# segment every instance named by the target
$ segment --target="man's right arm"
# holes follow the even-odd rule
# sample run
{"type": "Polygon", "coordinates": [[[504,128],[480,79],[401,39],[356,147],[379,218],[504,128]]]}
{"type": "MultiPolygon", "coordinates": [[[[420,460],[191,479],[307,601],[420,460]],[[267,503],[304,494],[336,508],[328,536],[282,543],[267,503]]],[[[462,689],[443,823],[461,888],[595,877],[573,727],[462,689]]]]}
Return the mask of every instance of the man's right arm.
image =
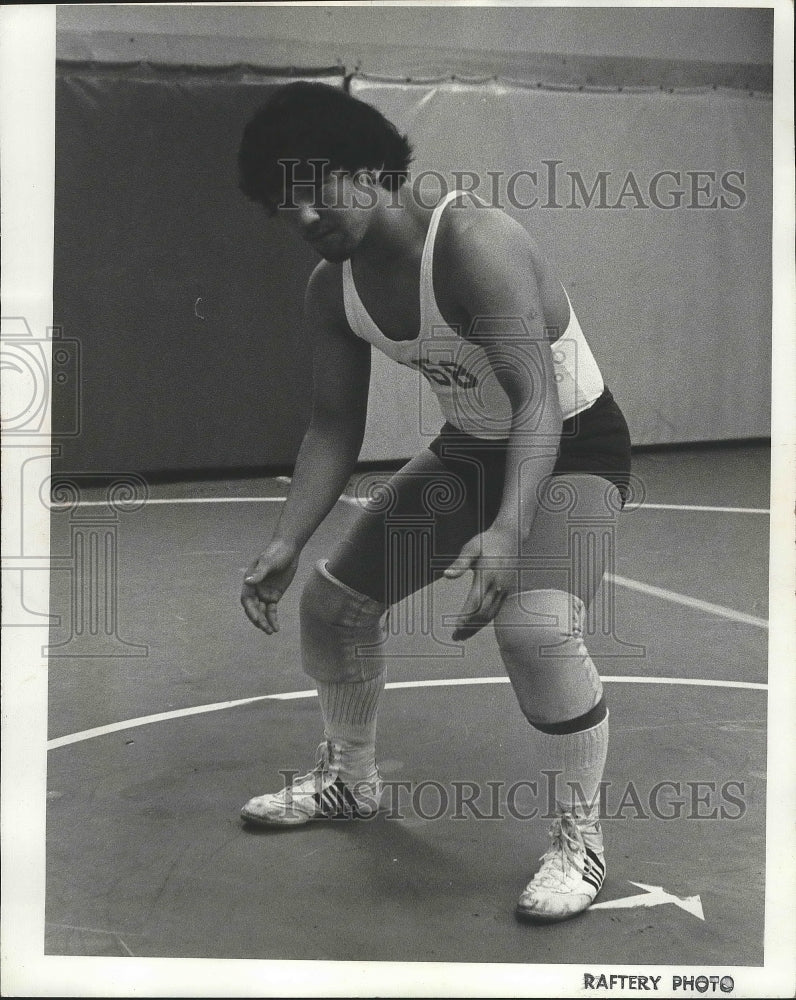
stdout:
{"type": "Polygon", "coordinates": [[[366,422],[370,371],[370,345],[354,336],[345,319],[338,270],[321,263],[310,279],[305,300],[305,316],[312,349],[313,386],[312,415],[296,460],[290,491],[270,543],[247,573],[241,600],[247,615],[256,626],[269,633],[278,629],[275,605],[292,580],[302,548],[338,500],[354,470],[361,447],[366,422]]]}
{"type": "Polygon", "coordinates": [[[274,540],[300,551],[339,498],[356,464],[363,440],[367,411],[370,370],[370,345],[354,336],[348,327],[344,317],[338,277],[327,265],[320,265],[313,274],[308,286],[305,304],[305,313],[313,354],[313,392],[311,420],[296,461],[290,492],[274,535],[274,540]]]}

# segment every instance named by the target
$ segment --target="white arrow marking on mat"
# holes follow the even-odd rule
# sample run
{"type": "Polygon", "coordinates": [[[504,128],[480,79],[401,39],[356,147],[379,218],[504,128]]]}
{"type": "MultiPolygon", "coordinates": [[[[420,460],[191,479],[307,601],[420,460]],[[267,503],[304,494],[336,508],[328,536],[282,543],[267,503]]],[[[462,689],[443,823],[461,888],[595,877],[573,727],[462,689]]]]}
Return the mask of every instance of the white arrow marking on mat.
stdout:
{"type": "Polygon", "coordinates": [[[647,907],[651,907],[668,903],[672,903],[704,921],[704,913],[699,895],[681,898],[670,893],[659,886],[646,885],[642,883],[630,882],[630,884],[644,890],[644,894],[638,894],[633,896],[592,904],[591,909],[599,909],[647,907]]]}

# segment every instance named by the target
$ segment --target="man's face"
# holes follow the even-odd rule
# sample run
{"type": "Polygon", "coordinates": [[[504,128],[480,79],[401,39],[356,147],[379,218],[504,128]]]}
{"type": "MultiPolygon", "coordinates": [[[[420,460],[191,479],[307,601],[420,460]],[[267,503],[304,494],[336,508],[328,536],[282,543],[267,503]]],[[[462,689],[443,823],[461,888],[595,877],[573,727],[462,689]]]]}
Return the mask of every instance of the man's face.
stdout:
{"type": "Polygon", "coordinates": [[[322,257],[331,262],[340,262],[350,257],[360,244],[367,232],[378,197],[374,180],[363,174],[353,177],[341,170],[329,174],[324,183],[316,185],[295,183],[290,198],[290,207],[280,209],[280,215],[286,216],[302,238],[322,257]]]}

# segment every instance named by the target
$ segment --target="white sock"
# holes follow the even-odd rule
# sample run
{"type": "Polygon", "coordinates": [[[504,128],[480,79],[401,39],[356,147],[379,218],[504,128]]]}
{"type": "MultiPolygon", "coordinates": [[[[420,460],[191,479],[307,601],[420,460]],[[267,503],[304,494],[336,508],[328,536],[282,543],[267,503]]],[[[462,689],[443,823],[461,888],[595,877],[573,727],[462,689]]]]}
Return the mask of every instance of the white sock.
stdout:
{"type": "Polygon", "coordinates": [[[325,738],[334,745],[332,764],[337,766],[341,778],[346,782],[375,780],[377,774],[375,762],[375,743],[378,707],[386,676],[382,672],[373,678],[365,681],[341,683],[316,682],[319,700],[323,717],[325,738]]]}
{"type": "Polygon", "coordinates": [[[545,771],[556,772],[547,778],[551,783],[555,780],[556,800],[562,809],[573,812],[578,818],[598,821],[600,798],[599,793],[607,755],[609,732],[609,722],[607,714],[602,721],[587,730],[554,736],[535,729],[534,734],[541,764],[545,771]]]}

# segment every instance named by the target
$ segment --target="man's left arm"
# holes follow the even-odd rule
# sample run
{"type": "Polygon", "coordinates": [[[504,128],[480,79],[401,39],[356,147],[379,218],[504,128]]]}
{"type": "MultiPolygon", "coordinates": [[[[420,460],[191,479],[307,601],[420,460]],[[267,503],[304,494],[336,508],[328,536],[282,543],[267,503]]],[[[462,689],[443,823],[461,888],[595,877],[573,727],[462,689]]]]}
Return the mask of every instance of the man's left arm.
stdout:
{"type": "Polygon", "coordinates": [[[495,375],[510,401],[512,416],[501,505],[492,526],[468,542],[445,575],[454,579],[470,568],[474,572],[472,586],[462,610],[462,619],[453,634],[454,639],[465,639],[492,620],[505,596],[518,588],[518,560],[535,519],[540,485],[554,468],[562,425],[562,414],[556,385],[551,346],[548,342],[529,238],[521,226],[505,215],[487,211],[481,217],[452,226],[448,244],[449,270],[458,299],[471,321],[466,337],[484,348],[495,375]]]}

